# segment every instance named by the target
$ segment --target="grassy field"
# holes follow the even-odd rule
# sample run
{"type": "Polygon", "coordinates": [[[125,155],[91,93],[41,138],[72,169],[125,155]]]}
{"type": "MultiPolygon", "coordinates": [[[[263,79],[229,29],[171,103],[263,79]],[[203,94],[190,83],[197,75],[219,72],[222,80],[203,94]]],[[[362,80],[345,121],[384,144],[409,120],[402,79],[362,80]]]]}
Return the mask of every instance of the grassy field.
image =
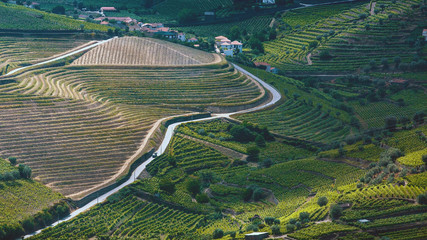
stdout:
{"type": "Polygon", "coordinates": [[[131,37],[125,37],[123,38],[116,38],[101,46],[91,50],[75,61],[74,60],[73,65],[141,65],[164,66],[187,65],[196,65],[213,63],[215,60],[219,61],[218,57],[212,54],[203,52],[176,44],[165,41],[155,39],[131,37]]]}
{"type": "Polygon", "coordinates": [[[0,29],[25,30],[41,30],[39,31],[48,30],[81,30],[82,28],[88,30],[95,30],[102,31],[106,32],[110,27],[98,24],[75,20],[61,15],[54,14],[32,9],[17,5],[7,4],[0,2],[0,29]]]}

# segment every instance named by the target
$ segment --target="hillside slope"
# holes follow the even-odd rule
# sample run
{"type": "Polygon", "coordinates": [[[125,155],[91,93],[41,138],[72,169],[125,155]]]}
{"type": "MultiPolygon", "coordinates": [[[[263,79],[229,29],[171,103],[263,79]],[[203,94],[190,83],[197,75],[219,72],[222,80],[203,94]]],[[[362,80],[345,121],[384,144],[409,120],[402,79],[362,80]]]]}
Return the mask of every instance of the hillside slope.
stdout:
{"type": "Polygon", "coordinates": [[[147,65],[164,66],[187,65],[206,64],[211,63],[215,60],[219,61],[220,59],[212,54],[164,41],[150,38],[125,37],[121,38],[117,38],[90,51],[72,63],[75,65],[147,65]]]}

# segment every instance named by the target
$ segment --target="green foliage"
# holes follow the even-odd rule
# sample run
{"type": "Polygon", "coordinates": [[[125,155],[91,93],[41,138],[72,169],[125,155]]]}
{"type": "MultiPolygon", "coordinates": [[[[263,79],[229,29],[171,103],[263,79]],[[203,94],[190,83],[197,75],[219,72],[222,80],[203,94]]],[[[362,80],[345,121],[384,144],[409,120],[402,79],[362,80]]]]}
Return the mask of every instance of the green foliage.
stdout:
{"type": "Polygon", "coordinates": [[[278,225],[274,225],[270,227],[271,230],[273,235],[280,235],[281,233],[280,226],[278,225]]]}
{"type": "Polygon", "coordinates": [[[178,22],[183,23],[188,23],[196,20],[197,15],[192,9],[184,8],[178,12],[177,19],[178,17],[178,22]]]}
{"type": "Polygon", "coordinates": [[[200,181],[196,179],[190,179],[187,184],[187,190],[194,196],[196,196],[199,192],[200,194],[201,186],[200,181]]]}
{"type": "Polygon", "coordinates": [[[169,194],[173,194],[176,190],[175,184],[170,180],[168,179],[162,179],[160,183],[159,184],[159,188],[164,191],[168,193],[169,194]]]}
{"type": "Polygon", "coordinates": [[[17,5],[5,4],[0,2],[0,28],[3,29],[35,30],[80,30],[80,25],[83,24],[86,30],[93,30],[106,31],[110,28],[103,25],[98,24],[79,21],[74,19],[59,15],[32,9],[17,5]]]}
{"type": "Polygon", "coordinates": [[[319,206],[325,206],[328,202],[328,200],[326,196],[323,196],[319,198],[317,202],[319,206]]]}
{"type": "Polygon", "coordinates": [[[215,239],[222,238],[224,235],[224,233],[222,229],[216,229],[213,233],[213,238],[215,239]]]}
{"type": "Polygon", "coordinates": [[[248,161],[251,161],[256,162],[260,159],[259,158],[260,149],[254,146],[249,146],[246,151],[248,155],[248,161]]]}
{"type": "Polygon", "coordinates": [[[417,203],[420,204],[427,204],[427,194],[421,194],[417,196],[417,203]]]}
{"type": "Polygon", "coordinates": [[[202,194],[198,194],[196,195],[196,199],[198,203],[207,203],[209,202],[209,198],[207,194],[203,193],[202,194]]]}
{"type": "Polygon", "coordinates": [[[11,165],[14,166],[17,164],[17,158],[15,157],[9,157],[8,159],[11,165]]]}
{"type": "Polygon", "coordinates": [[[342,216],[342,212],[343,210],[341,206],[334,204],[336,205],[332,205],[330,209],[330,216],[333,220],[337,220],[338,219],[342,216]]]}

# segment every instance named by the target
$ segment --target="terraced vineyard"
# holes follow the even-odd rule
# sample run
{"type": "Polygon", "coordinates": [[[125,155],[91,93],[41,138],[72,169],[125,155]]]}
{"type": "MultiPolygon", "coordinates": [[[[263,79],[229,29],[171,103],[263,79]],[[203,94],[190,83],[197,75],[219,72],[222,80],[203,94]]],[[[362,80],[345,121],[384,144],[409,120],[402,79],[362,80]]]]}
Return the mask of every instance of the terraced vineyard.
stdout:
{"type": "Polygon", "coordinates": [[[66,195],[89,189],[116,175],[122,167],[127,158],[137,149],[150,127],[156,120],[156,114],[144,113],[145,118],[140,118],[141,114],[130,111],[122,111],[114,106],[103,103],[66,100],[56,98],[40,97],[30,95],[12,94],[2,92],[0,100],[0,110],[2,117],[1,127],[2,131],[0,147],[4,156],[14,155],[33,168],[33,174],[54,189],[66,195]]]}
{"type": "Polygon", "coordinates": [[[258,33],[266,29],[269,29],[269,25],[270,25],[273,19],[271,16],[258,16],[241,21],[226,23],[219,24],[203,25],[184,27],[178,27],[177,29],[184,32],[190,32],[200,36],[204,36],[213,37],[221,35],[228,35],[231,28],[237,26],[241,31],[245,31],[250,34],[258,33]]]}
{"type": "Polygon", "coordinates": [[[55,192],[51,189],[36,181],[20,179],[21,180],[7,181],[0,181],[0,229],[5,225],[14,225],[23,220],[51,206],[55,203],[64,198],[61,194],[55,192]]]}
{"type": "Polygon", "coordinates": [[[205,218],[203,215],[188,213],[159,204],[144,201],[139,199],[134,195],[128,195],[121,199],[108,201],[102,204],[70,221],[62,223],[56,227],[44,231],[40,234],[29,239],[65,239],[90,238],[110,235],[122,239],[147,239],[158,238],[161,236],[184,236],[193,232],[198,223],[205,218]]]}
{"type": "Polygon", "coordinates": [[[24,63],[28,64],[41,59],[51,57],[59,53],[62,53],[89,42],[86,40],[70,38],[72,39],[62,38],[48,38],[26,37],[0,37],[0,76],[16,67],[20,64],[24,63]]]}
{"type": "MultiPolygon", "coordinates": [[[[392,59],[396,56],[400,56],[403,62],[409,62],[411,57],[415,54],[416,50],[404,42],[404,38],[409,36],[412,29],[399,30],[401,22],[398,18],[387,19],[389,14],[394,14],[403,16],[417,11],[416,15],[420,15],[419,10],[412,10],[411,5],[420,4],[421,0],[397,1],[393,3],[386,1],[376,1],[376,6],[385,5],[384,12],[377,7],[380,13],[370,16],[369,11],[369,3],[357,4],[347,10],[348,6],[341,5],[343,11],[333,11],[338,7],[326,8],[318,8],[297,10],[294,12],[325,11],[325,15],[319,14],[316,22],[306,20],[306,15],[301,15],[300,24],[305,24],[282,37],[264,44],[266,55],[259,57],[256,61],[265,61],[277,66],[285,72],[298,71],[330,71],[334,72],[353,71],[366,65],[374,59],[379,64],[382,58],[392,59]],[[320,59],[319,53],[326,50],[334,57],[330,60],[320,59]],[[313,53],[312,65],[308,65],[307,59],[308,53],[313,53]],[[388,36],[386,41],[379,36],[388,36]],[[310,46],[313,41],[315,45],[310,46]]],[[[293,16],[292,22],[298,22],[298,16],[293,16]]],[[[283,20],[286,22],[286,13],[283,20]]]]}
{"type": "MultiPolygon", "coordinates": [[[[0,85],[0,114],[2,115],[0,145],[2,156],[14,155],[33,168],[34,175],[49,186],[67,196],[78,198],[93,191],[97,188],[113,181],[125,173],[128,165],[139,157],[135,152],[146,144],[148,132],[158,119],[190,111],[208,109],[219,112],[223,109],[244,108],[264,101],[265,91],[254,82],[224,63],[206,66],[199,66],[187,69],[173,67],[158,69],[121,68],[117,67],[110,69],[78,66],[49,68],[18,77],[18,81],[0,85]]],[[[185,54],[186,48],[178,48],[174,51],[180,50],[185,54]]],[[[197,53],[190,49],[189,54],[197,53]]],[[[150,147],[146,145],[145,151],[150,147]]],[[[205,53],[201,53],[202,59],[205,53]]]]}
{"type": "Polygon", "coordinates": [[[163,1],[155,6],[154,8],[163,15],[166,15],[172,17],[176,17],[176,14],[185,7],[186,8],[191,9],[198,12],[202,12],[216,9],[220,7],[227,7],[233,4],[232,0],[176,0],[172,1],[168,0],[169,1],[163,1]]]}
{"type": "Polygon", "coordinates": [[[218,56],[164,41],[155,39],[131,37],[126,37],[122,38],[116,38],[97,48],[93,49],[72,63],[75,65],[145,65],[164,66],[187,65],[207,64],[215,61],[219,62],[220,60],[218,56]]]}
{"type": "Polygon", "coordinates": [[[325,142],[329,142],[339,140],[350,132],[350,128],[346,126],[340,121],[331,117],[315,108],[313,108],[302,103],[291,99],[274,109],[261,112],[247,114],[240,116],[239,119],[258,123],[258,122],[269,127],[274,132],[288,136],[312,141],[325,142]]]}

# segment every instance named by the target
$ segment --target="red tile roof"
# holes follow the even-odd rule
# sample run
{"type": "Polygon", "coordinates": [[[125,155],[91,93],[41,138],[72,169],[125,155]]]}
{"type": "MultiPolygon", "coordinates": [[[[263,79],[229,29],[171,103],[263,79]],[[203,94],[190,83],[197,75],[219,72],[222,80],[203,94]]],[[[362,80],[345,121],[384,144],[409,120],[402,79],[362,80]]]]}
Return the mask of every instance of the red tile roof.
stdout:
{"type": "Polygon", "coordinates": [[[263,66],[269,66],[271,65],[265,62],[254,62],[254,63],[256,67],[263,66]]]}
{"type": "Polygon", "coordinates": [[[232,43],[231,41],[231,45],[241,45],[243,44],[237,41],[233,41],[232,43]]]}
{"type": "Polygon", "coordinates": [[[101,7],[101,11],[117,11],[115,7],[101,7]]]}

